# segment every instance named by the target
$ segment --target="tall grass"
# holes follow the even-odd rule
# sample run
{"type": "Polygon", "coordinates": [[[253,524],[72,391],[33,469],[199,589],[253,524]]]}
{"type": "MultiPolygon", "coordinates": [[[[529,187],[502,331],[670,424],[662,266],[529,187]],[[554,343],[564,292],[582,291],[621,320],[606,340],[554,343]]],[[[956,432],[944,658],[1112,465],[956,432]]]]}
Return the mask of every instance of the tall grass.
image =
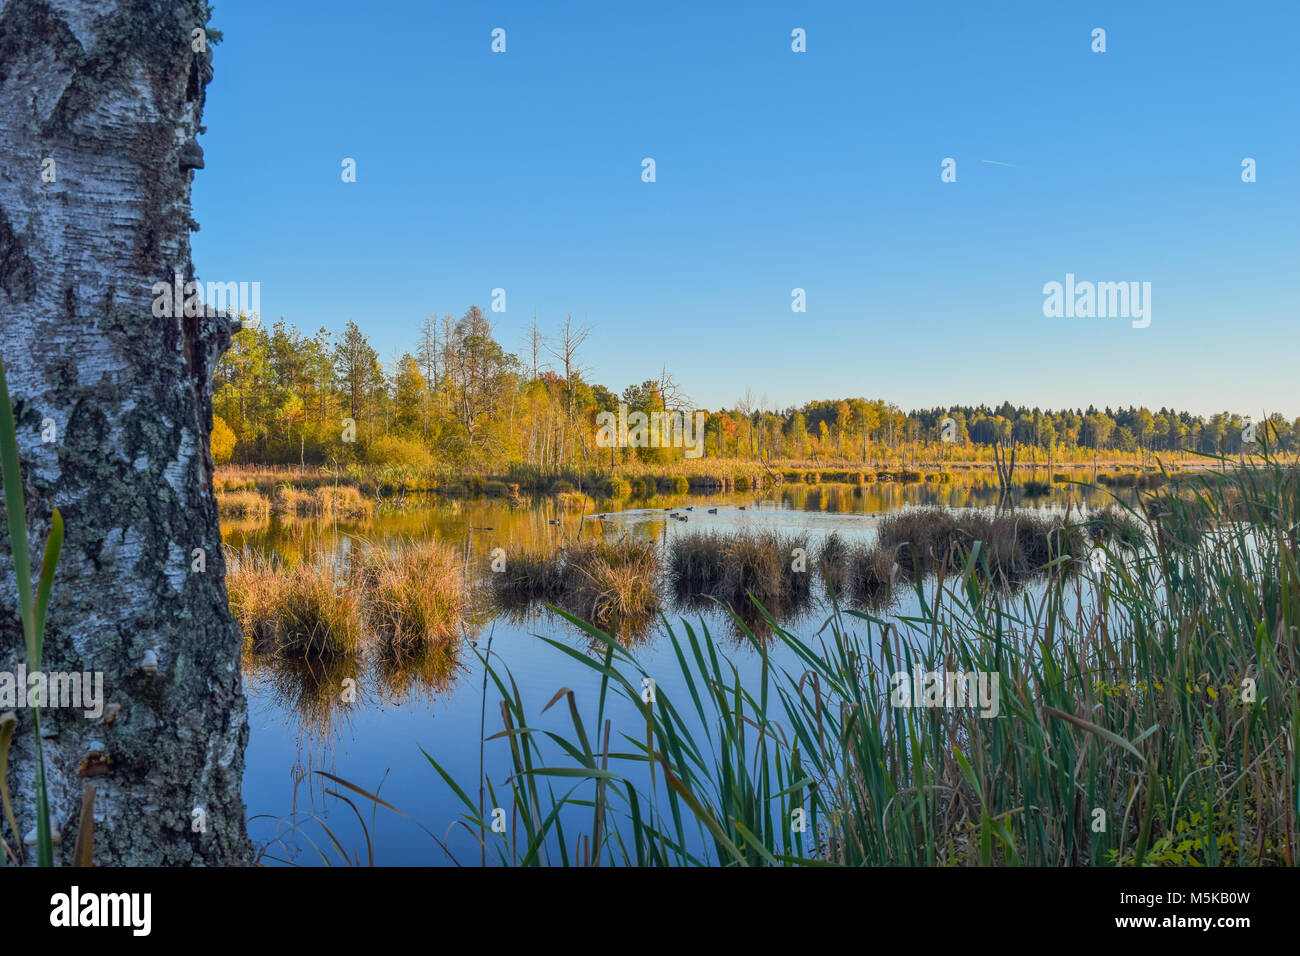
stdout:
{"type": "Polygon", "coordinates": [[[1113,536],[1099,539],[1101,560],[1067,576],[1064,557],[1050,567],[1043,587],[1015,594],[997,586],[983,541],[966,548],[957,567],[940,560],[930,587],[915,581],[919,611],[896,620],[833,606],[826,628],[803,638],[766,621],[794,668],[777,665],[770,641],[759,640],[737,619],[760,663],[759,677],[744,684],[704,627],[667,628],[678,675],[659,674],[657,696],[644,698],[641,676],[649,672],[628,647],[573,616],[601,652],[595,655],[540,638],[601,681],[593,700],[563,689],[551,702],[567,709],[571,732],[539,731],[508,670],[484,660],[501,700],[500,746],[509,750],[513,773],[491,804],[508,809],[510,835],[498,834],[432,754],[428,761],[465,807],[462,822],[502,864],[655,865],[1242,865],[1295,863],[1300,774],[1295,743],[1300,731],[1300,568],[1297,564],[1300,500],[1297,472],[1265,452],[1265,470],[1237,469],[1228,481],[1206,481],[1184,494],[1163,493],[1149,504],[1152,517],[1126,515],[1147,530],[1127,553],[1113,536]],[[973,709],[896,706],[890,695],[892,676],[915,668],[997,675],[999,712],[992,718],[973,709]],[[633,716],[611,751],[612,699],[633,716]]]}
{"type": "Polygon", "coordinates": [[[813,558],[807,533],[784,533],[772,531],[730,533],[692,532],[675,536],[669,546],[668,571],[678,601],[689,604],[703,598],[716,599],[750,620],[752,626],[762,627],[762,618],[753,616],[754,601],[780,615],[788,614],[806,605],[810,597],[813,558]]]}
{"type": "Polygon", "coordinates": [[[456,641],[468,601],[460,559],[452,548],[436,540],[402,542],[394,548],[371,546],[354,566],[356,579],[364,591],[370,620],[395,645],[409,648],[445,645],[456,641]]]}
{"type": "Polygon", "coordinates": [[[538,601],[550,602],[605,627],[616,627],[623,636],[633,637],[644,633],[659,605],[660,564],[658,551],[652,541],[624,538],[614,541],[593,541],[577,542],[551,552],[522,550],[507,556],[504,569],[490,574],[490,585],[495,601],[504,608],[521,608],[538,601]]]}
{"type": "MultiPolygon", "coordinates": [[[[57,508],[52,510],[50,531],[34,593],[26,520],[26,510],[16,438],[16,430],[3,359],[0,356],[0,479],[2,483],[10,547],[29,672],[39,672],[42,666],[45,620],[63,538],[63,521],[57,508]]],[[[50,824],[45,765],[40,728],[40,707],[31,707],[33,730],[33,755],[35,767],[36,853],[38,866],[53,866],[53,839],[50,824]]],[[[7,819],[19,847],[11,851],[6,842],[0,857],[0,866],[5,865],[10,854],[18,862],[22,838],[10,805],[9,796],[5,791],[3,800],[7,819]]],[[[7,765],[11,726],[3,737],[4,748],[0,753],[0,767],[7,765]]]]}
{"type": "Polygon", "coordinates": [[[329,661],[352,656],[360,649],[363,634],[360,589],[348,586],[338,571],[325,562],[304,562],[288,568],[274,566],[258,554],[246,553],[232,563],[226,580],[232,614],[240,624],[245,638],[245,649],[253,653],[274,653],[284,657],[329,661]]]}

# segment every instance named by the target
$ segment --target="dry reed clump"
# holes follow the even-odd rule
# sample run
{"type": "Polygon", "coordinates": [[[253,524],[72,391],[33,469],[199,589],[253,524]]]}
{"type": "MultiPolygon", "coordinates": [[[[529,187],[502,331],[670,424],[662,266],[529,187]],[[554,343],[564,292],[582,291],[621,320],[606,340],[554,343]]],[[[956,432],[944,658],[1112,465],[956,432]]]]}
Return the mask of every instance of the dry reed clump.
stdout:
{"type": "Polygon", "coordinates": [[[806,533],[783,534],[775,531],[763,531],[755,533],[737,533],[697,532],[676,536],[669,548],[669,575],[679,599],[687,602],[706,597],[716,598],[739,612],[747,612],[753,607],[749,595],[773,612],[786,613],[803,605],[811,594],[811,584],[808,563],[808,537],[806,533]]]}
{"type": "Polygon", "coordinates": [[[237,560],[226,577],[232,613],[242,627],[247,651],[254,653],[272,652],[287,657],[331,660],[357,653],[361,642],[361,606],[357,590],[343,586],[331,567],[318,563],[303,563],[288,569],[273,566],[262,557],[246,553],[237,560]]]}
{"type": "Polygon", "coordinates": [[[940,564],[948,561],[952,543],[957,537],[957,521],[955,513],[939,508],[910,508],[887,515],[878,525],[877,545],[888,552],[899,567],[901,575],[910,577],[923,575],[936,569],[940,564]]]}
{"type": "Polygon", "coordinates": [[[364,518],[373,514],[374,504],[356,487],[349,485],[318,485],[312,488],[303,488],[283,482],[275,488],[272,506],[275,513],[308,517],[364,518]]]}
{"type": "Polygon", "coordinates": [[[281,484],[275,487],[272,503],[273,510],[278,514],[285,514],[303,516],[311,515],[314,511],[310,491],[298,488],[289,484],[281,484]]]}
{"type": "Polygon", "coordinates": [[[817,551],[816,560],[818,571],[836,595],[846,594],[849,574],[849,562],[853,547],[837,532],[831,532],[823,540],[817,551]]]}
{"type": "Polygon", "coordinates": [[[261,555],[246,551],[236,556],[228,556],[226,582],[232,615],[239,624],[243,634],[243,646],[246,653],[260,653],[275,649],[278,621],[278,612],[283,579],[261,555]]]}
{"type": "Polygon", "coordinates": [[[614,629],[625,634],[642,633],[658,606],[659,552],[654,543],[627,538],[614,542],[597,541],[577,543],[562,550],[560,557],[563,563],[562,584],[558,602],[565,610],[599,627],[614,629]]]}
{"type": "Polygon", "coordinates": [[[507,555],[505,570],[491,574],[490,585],[495,602],[503,608],[517,610],[537,601],[555,605],[599,627],[618,627],[624,634],[640,632],[658,607],[659,553],[653,542],[630,539],[616,541],[591,541],[572,544],[549,553],[534,550],[507,555]]]}
{"type": "Polygon", "coordinates": [[[219,514],[223,516],[243,518],[268,518],[271,508],[271,503],[266,497],[254,490],[234,490],[232,491],[216,491],[216,497],[219,514]]]}
{"type": "Polygon", "coordinates": [[[880,608],[888,604],[892,597],[893,589],[901,578],[901,568],[889,551],[878,546],[866,543],[859,543],[851,548],[846,558],[845,586],[844,591],[855,602],[868,608],[880,608]]]}
{"type": "Polygon", "coordinates": [[[679,600],[688,601],[701,595],[713,595],[720,592],[724,578],[724,571],[721,558],[726,536],[720,532],[706,531],[674,536],[669,546],[669,556],[668,560],[671,580],[679,600]]]}
{"type": "Polygon", "coordinates": [[[392,644],[404,647],[441,645],[455,641],[468,601],[460,560],[453,548],[435,540],[401,542],[395,548],[370,547],[353,567],[353,580],[364,590],[369,620],[392,644]]]}
{"type": "Polygon", "coordinates": [[[1119,472],[1114,474],[1104,473],[1097,474],[1097,482],[1102,485],[1113,487],[1134,487],[1138,485],[1141,476],[1134,472],[1119,472]]]}
{"type": "Polygon", "coordinates": [[[374,506],[372,501],[364,497],[358,488],[344,485],[318,487],[312,493],[314,505],[314,513],[329,516],[353,518],[363,518],[373,514],[374,506]]]}
{"type": "Polygon", "coordinates": [[[1140,548],[1147,538],[1146,530],[1134,514],[1113,505],[1089,518],[1086,524],[1086,531],[1093,541],[1106,543],[1113,542],[1132,550],[1140,548]]]}
{"type": "Polygon", "coordinates": [[[1078,559],[1088,551],[1088,543],[1081,527],[1067,523],[1062,516],[1019,511],[993,516],[978,511],[954,512],[939,508],[915,508],[892,514],[881,520],[877,544],[892,555],[904,577],[928,574],[943,568],[948,571],[958,570],[976,542],[980,543],[982,558],[991,570],[1006,575],[1017,575],[1041,571],[1063,554],[1078,559]]]}
{"type": "Polygon", "coordinates": [[[522,608],[534,601],[555,603],[561,598],[564,582],[563,564],[557,557],[558,553],[538,550],[515,551],[507,552],[504,570],[491,573],[489,577],[491,592],[496,603],[507,608],[522,608]]]}

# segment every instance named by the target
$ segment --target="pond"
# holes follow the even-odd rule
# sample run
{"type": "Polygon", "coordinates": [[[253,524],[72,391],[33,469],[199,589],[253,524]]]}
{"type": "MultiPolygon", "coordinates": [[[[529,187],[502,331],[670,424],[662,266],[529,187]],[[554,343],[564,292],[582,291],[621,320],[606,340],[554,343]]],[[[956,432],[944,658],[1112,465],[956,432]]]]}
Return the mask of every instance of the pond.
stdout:
{"type": "MultiPolygon", "coordinates": [[[[576,707],[594,718],[600,678],[545,639],[593,654],[592,638],[542,605],[507,613],[479,601],[466,624],[464,637],[453,650],[405,665],[371,659],[330,667],[288,663],[250,656],[244,661],[250,732],[243,791],[251,834],[268,864],[341,865],[340,845],[352,859],[392,865],[478,864],[483,857],[479,840],[459,821],[466,808],[424,755],[434,758],[477,805],[481,786],[503,791],[512,766],[506,740],[483,740],[502,730],[498,691],[486,682],[482,658],[489,651],[498,671],[510,673],[534,728],[572,730],[566,706],[543,709],[564,687],[573,691],[576,707]],[[406,816],[375,806],[315,771],[324,771],[378,794],[406,816]],[[328,789],[352,799],[354,808],[328,789]]],[[[454,545],[463,556],[466,579],[480,596],[494,553],[554,547],[599,536],[636,536],[666,549],[674,535],[690,531],[780,530],[807,533],[812,546],[833,531],[848,539],[869,540],[881,516],[908,506],[938,505],[950,508],[992,508],[999,499],[995,483],[787,485],[748,493],[684,495],[619,503],[597,500],[594,513],[564,512],[551,497],[517,505],[497,500],[420,500],[356,523],[313,520],[223,521],[223,536],[230,549],[261,551],[294,563],[324,554],[336,558],[366,543],[433,538],[454,545]]],[[[708,634],[744,683],[756,676],[762,660],[728,614],[717,606],[679,606],[664,588],[663,614],[679,635],[683,618],[708,634]]],[[[637,637],[632,650],[643,675],[670,695],[684,694],[677,657],[662,620],[637,637]]],[[[1066,485],[1038,498],[1018,500],[1019,508],[1090,511],[1115,501],[1108,492],[1066,485]]],[[[780,622],[810,643],[828,617],[828,605],[819,585],[812,601],[780,622]]],[[[643,724],[628,700],[606,703],[616,737],[643,724]]],[[[887,613],[915,611],[916,594],[905,589],[887,613]]],[[[792,654],[777,644],[770,663],[798,670],[792,654]]]]}

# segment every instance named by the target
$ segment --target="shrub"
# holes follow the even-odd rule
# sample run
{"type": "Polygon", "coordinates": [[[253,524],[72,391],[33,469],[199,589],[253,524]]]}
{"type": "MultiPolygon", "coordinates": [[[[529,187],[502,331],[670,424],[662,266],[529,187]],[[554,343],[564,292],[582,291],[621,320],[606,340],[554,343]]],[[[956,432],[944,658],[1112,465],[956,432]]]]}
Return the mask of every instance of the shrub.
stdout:
{"type": "Polygon", "coordinates": [[[412,471],[426,471],[434,467],[434,457],[427,447],[420,442],[391,435],[384,435],[370,442],[367,449],[367,459],[370,464],[380,466],[395,466],[412,471]]]}
{"type": "Polygon", "coordinates": [[[624,499],[629,497],[632,493],[632,486],[630,482],[620,477],[612,476],[605,479],[602,490],[606,497],[614,499],[624,499]]]}

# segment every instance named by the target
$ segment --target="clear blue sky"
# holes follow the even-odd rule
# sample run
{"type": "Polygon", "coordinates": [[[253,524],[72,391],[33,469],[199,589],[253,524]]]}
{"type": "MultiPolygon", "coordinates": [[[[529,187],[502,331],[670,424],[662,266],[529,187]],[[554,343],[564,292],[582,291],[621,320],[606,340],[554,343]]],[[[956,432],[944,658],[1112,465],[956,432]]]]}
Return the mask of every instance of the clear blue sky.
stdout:
{"type": "Polygon", "coordinates": [[[815,398],[866,395],[913,407],[1009,401],[1046,407],[1131,404],[1300,416],[1296,380],[1300,338],[1300,4],[999,2],[875,3],[374,3],[218,0],[212,25],[222,30],[206,107],[205,168],[196,175],[194,257],[202,281],[260,281],[263,320],[283,317],[307,333],[357,320],[386,360],[412,347],[423,315],[489,307],[492,288],[507,290],[507,312],[491,316],[502,343],[521,354],[533,309],[549,332],[570,312],[594,328],[584,357],[594,380],[617,390],[669,368],[700,407],[730,406],[747,386],[775,408],[815,398]],[[1151,327],[1135,330],[1127,319],[1044,318],[1042,286],[1070,272],[1082,280],[1151,282],[1151,327]],[[791,313],[791,288],[807,289],[807,313],[791,313]],[[957,183],[939,181],[944,157],[957,159],[957,183]],[[357,160],[357,183],[341,182],[342,158],[357,160]],[[494,27],[507,30],[507,53],[490,52],[494,27]],[[1242,158],[1256,159],[1258,182],[1241,182],[1242,158]],[[793,28],[807,30],[807,53],[791,52],[793,28]],[[1105,28],[1107,53],[1091,52],[1093,27],[1105,28]],[[641,182],[641,160],[656,159],[657,182],[641,182]]]}

